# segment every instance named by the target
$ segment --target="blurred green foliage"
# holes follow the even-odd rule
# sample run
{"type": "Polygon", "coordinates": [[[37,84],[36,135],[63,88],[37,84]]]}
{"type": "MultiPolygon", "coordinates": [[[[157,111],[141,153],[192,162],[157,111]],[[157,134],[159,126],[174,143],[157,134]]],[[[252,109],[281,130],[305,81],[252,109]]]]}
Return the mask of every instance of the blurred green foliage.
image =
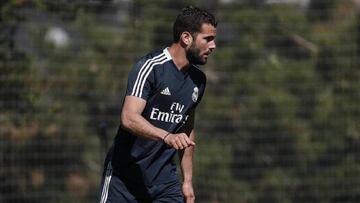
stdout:
{"type": "Polygon", "coordinates": [[[195,161],[195,184],[198,202],[265,202],[269,203],[306,202],[328,203],[347,202],[357,202],[360,198],[360,114],[359,23],[360,15],[351,1],[311,1],[306,9],[292,4],[267,4],[263,1],[208,1],[177,1],[163,0],[149,1],[139,0],[121,4],[117,1],[65,1],[36,0],[30,1],[6,0],[1,2],[0,37],[0,162],[0,202],[96,202],[103,159],[117,128],[122,96],[126,87],[127,74],[136,59],[149,51],[170,45],[172,38],[172,23],[178,10],[187,4],[205,7],[215,12],[219,19],[217,49],[204,70],[208,76],[207,91],[197,113],[197,147],[195,161]],[[70,35],[70,42],[64,47],[45,40],[52,23],[63,26],[70,35]],[[19,44],[18,34],[26,27],[30,50],[19,44]],[[49,20],[29,18],[29,12],[49,20]],[[102,19],[100,14],[109,14],[111,18],[102,19]],[[122,15],[120,24],[116,19],[122,15]]]}

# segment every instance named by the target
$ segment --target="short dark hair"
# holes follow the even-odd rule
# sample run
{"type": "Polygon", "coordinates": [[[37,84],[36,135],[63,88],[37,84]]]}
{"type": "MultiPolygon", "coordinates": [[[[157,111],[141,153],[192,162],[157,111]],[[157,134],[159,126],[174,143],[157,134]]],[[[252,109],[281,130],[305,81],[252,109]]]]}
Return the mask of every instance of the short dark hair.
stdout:
{"type": "Polygon", "coordinates": [[[194,38],[196,35],[196,33],[200,32],[203,24],[209,24],[215,27],[217,26],[217,21],[214,16],[214,15],[207,11],[196,7],[189,6],[182,8],[182,11],[177,17],[173,25],[173,41],[175,42],[179,42],[180,38],[180,36],[183,32],[188,31],[194,38]]]}

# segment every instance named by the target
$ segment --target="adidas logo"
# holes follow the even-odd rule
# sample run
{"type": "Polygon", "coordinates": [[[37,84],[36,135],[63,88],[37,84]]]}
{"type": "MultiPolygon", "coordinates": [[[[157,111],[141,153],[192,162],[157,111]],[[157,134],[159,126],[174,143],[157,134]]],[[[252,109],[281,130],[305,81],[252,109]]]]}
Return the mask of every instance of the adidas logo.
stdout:
{"type": "Polygon", "coordinates": [[[165,88],[165,89],[161,91],[162,96],[163,95],[167,95],[170,96],[171,94],[168,87],[165,88]]]}

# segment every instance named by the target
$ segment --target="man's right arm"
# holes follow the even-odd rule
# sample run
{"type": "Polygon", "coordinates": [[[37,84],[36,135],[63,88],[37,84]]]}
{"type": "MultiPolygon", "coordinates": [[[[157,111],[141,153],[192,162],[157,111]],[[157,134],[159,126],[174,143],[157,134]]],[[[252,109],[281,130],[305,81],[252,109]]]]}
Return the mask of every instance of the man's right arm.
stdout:
{"type": "Polygon", "coordinates": [[[120,120],[122,128],[136,135],[145,137],[154,140],[162,140],[166,136],[168,132],[162,129],[158,128],[154,126],[150,123],[141,115],[145,107],[146,103],[144,99],[138,97],[132,96],[126,96],[124,102],[120,120]]]}
{"type": "Polygon", "coordinates": [[[189,146],[193,146],[195,143],[184,133],[172,134],[160,128],[156,127],[150,123],[141,115],[145,107],[146,103],[144,99],[134,96],[126,96],[124,102],[120,120],[122,128],[130,132],[135,135],[147,138],[154,140],[163,140],[167,144],[171,146],[176,149],[183,149],[189,146]]]}

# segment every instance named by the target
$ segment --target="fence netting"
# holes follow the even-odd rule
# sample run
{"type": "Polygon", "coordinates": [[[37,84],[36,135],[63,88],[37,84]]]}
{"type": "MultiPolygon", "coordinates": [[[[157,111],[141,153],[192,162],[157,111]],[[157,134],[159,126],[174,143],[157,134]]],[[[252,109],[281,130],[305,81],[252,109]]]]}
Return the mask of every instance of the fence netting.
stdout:
{"type": "Polygon", "coordinates": [[[360,2],[356,0],[211,0],[207,1],[135,0],[93,0],[89,1],[45,0],[2,0],[0,7],[0,203],[74,203],[97,202],[104,157],[116,133],[128,73],[136,59],[150,51],[169,46],[172,40],[172,23],[182,7],[189,4],[208,9],[219,18],[217,48],[203,69],[207,76],[207,86],[205,95],[196,113],[196,148],[194,164],[194,185],[198,203],[256,203],[339,203],[360,202],[360,2]]]}

